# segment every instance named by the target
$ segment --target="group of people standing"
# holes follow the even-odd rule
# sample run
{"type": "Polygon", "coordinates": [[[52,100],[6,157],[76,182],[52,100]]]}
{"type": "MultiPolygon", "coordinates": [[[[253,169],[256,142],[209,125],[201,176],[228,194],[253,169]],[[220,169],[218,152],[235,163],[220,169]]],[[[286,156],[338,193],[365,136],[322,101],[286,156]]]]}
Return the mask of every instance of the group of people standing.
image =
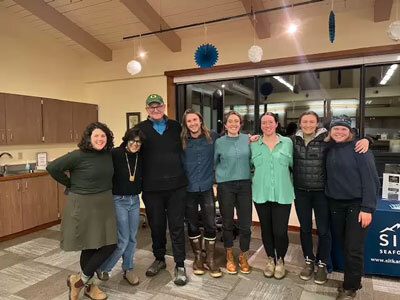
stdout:
{"type": "Polygon", "coordinates": [[[146,276],[156,276],[165,266],[167,223],[171,239],[175,265],[174,284],[185,285],[188,280],[184,264],[185,256],[184,223],[186,219],[190,244],[194,254],[193,273],[200,276],[208,271],[212,278],[222,277],[222,271],[215,261],[216,228],[215,217],[216,211],[213,188],[215,174],[219,207],[222,216],[223,240],[226,253],[226,272],[232,274],[252,272],[248,261],[248,252],[251,238],[252,206],[253,201],[260,220],[262,240],[267,255],[264,276],[282,279],[286,273],[284,260],[288,247],[288,225],[292,202],[294,201],[301,228],[300,237],[306,264],[299,277],[307,281],[314,276],[315,283],[324,284],[327,280],[327,268],[331,246],[330,223],[343,245],[345,261],[343,286],[339,287],[338,299],[352,299],[360,287],[363,270],[363,247],[367,229],[375,209],[379,183],[373,157],[368,148],[368,140],[357,141],[351,132],[351,121],[347,116],[333,117],[329,131],[318,128],[318,114],[306,111],[299,119],[300,130],[292,137],[284,137],[277,133],[278,119],[274,113],[266,112],[260,118],[262,136],[249,136],[239,132],[243,121],[239,113],[231,111],[224,116],[225,135],[221,136],[207,128],[200,113],[190,109],[184,113],[182,125],[166,117],[163,97],[152,93],[146,100],[147,119],[126,132],[121,145],[113,149],[113,135],[106,125],[98,122],[89,125],[78,145],[79,149],[60,157],[48,165],[48,172],[59,182],[65,185],[69,191],[61,227],[61,248],[66,251],[81,251],[81,273],[68,276],[69,299],[78,299],[81,289],[91,299],[107,299],[106,294],[99,289],[94,280],[94,273],[101,280],[108,280],[110,271],[122,256],[123,277],[132,285],[140,283],[133,264],[139,218],[139,195],[141,191],[151,232],[154,261],[146,271],[146,276]],[[235,208],[239,233],[239,253],[237,266],[233,249],[235,208]],[[315,214],[319,242],[317,254],[313,254],[312,235],[312,210],[315,214]],[[199,220],[200,205],[201,225],[199,220]]]}

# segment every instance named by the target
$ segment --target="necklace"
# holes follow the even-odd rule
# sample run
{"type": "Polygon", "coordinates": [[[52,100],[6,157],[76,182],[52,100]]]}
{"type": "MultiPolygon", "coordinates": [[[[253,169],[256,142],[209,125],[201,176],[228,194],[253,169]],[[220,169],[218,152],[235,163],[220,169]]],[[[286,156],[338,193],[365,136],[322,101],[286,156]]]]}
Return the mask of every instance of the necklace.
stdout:
{"type": "Polygon", "coordinates": [[[132,175],[131,171],[130,166],[127,154],[125,151],[125,155],[128,169],[129,173],[129,181],[133,182],[135,180],[136,168],[137,168],[138,154],[136,154],[136,157],[134,171],[132,175]]]}

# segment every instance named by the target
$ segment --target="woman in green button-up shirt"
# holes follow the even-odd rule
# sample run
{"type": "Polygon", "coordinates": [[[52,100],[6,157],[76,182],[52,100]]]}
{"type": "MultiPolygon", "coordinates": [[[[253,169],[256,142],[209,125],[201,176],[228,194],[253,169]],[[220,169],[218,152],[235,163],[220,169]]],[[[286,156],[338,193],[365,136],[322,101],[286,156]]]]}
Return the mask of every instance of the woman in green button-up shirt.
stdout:
{"type": "Polygon", "coordinates": [[[261,129],[264,135],[259,140],[251,144],[251,158],[255,170],[254,173],[252,189],[252,197],[260,220],[262,237],[263,243],[268,257],[264,274],[267,277],[274,277],[281,280],[285,275],[284,258],[288,248],[288,224],[292,201],[295,197],[289,169],[293,164],[293,145],[291,139],[280,135],[275,132],[278,125],[278,116],[270,112],[266,112],[261,117],[261,129]]]}

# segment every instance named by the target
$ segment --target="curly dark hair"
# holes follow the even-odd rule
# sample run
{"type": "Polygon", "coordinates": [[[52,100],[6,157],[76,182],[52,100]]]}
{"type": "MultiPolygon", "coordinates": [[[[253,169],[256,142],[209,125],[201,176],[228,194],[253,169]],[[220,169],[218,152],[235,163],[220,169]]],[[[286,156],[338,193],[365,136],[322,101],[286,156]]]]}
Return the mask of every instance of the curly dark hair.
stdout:
{"type": "Polygon", "coordinates": [[[123,141],[121,145],[120,146],[126,147],[128,141],[134,140],[136,138],[134,137],[139,137],[142,142],[145,140],[145,134],[139,128],[135,127],[128,129],[125,133],[124,137],[122,139],[123,141]]]}
{"type": "Polygon", "coordinates": [[[79,149],[86,152],[90,151],[94,151],[94,150],[91,143],[91,137],[92,133],[95,129],[99,129],[103,131],[106,135],[107,139],[107,142],[103,150],[108,151],[109,151],[113,148],[114,144],[113,139],[114,141],[114,136],[112,132],[108,127],[106,124],[99,122],[94,122],[90,124],[89,124],[83,133],[81,140],[78,144],[79,149]]]}

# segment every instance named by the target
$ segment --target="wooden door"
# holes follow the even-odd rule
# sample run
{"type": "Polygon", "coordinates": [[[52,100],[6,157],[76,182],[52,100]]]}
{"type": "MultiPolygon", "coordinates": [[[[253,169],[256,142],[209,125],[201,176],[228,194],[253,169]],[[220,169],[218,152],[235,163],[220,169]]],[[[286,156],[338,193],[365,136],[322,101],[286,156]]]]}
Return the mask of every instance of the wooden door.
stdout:
{"type": "Polygon", "coordinates": [[[41,98],[9,94],[5,94],[6,121],[7,139],[7,144],[38,144],[42,143],[42,121],[41,102],[41,98]]]}
{"type": "Polygon", "coordinates": [[[5,109],[5,103],[4,94],[0,93],[0,145],[2,144],[6,144],[6,126],[5,109]]]}
{"type": "Polygon", "coordinates": [[[22,212],[23,216],[23,229],[28,229],[54,221],[58,219],[57,183],[48,175],[44,176],[30,178],[21,180],[22,182],[22,202],[23,208],[22,212]]]}
{"type": "Polygon", "coordinates": [[[23,230],[22,212],[21,197],[21,180],[11,180],[9,181],[4,181],[0,182],[0,237],[15,233],[23,230]]]}
{"type": "Polygon", "coordinates": [[[57,183],[58,201],[58,210],[59,214],[58,215],[59,219],[61,219],[63,215],[64,207],[67,200],[67,198],[65,194],[64,195],[65,187],[65,186],[59,183],[57,183]]]}
{"type": "Polygon", "coordinates": [[[73,103],[71,102],[51,99],[43,99],[43,135],[45,143],[67,143],[74,142],[73,133],[72,115],[73,107],[73,103]]]}
{"type": "Polygon", "coordinates": [[[73,103],[73,118],[74,134],[74,138],[75,142],[80,142],[83,132],[90,123],[98,121],[98,109],[97,105],[81,103],[73,103]]]}

